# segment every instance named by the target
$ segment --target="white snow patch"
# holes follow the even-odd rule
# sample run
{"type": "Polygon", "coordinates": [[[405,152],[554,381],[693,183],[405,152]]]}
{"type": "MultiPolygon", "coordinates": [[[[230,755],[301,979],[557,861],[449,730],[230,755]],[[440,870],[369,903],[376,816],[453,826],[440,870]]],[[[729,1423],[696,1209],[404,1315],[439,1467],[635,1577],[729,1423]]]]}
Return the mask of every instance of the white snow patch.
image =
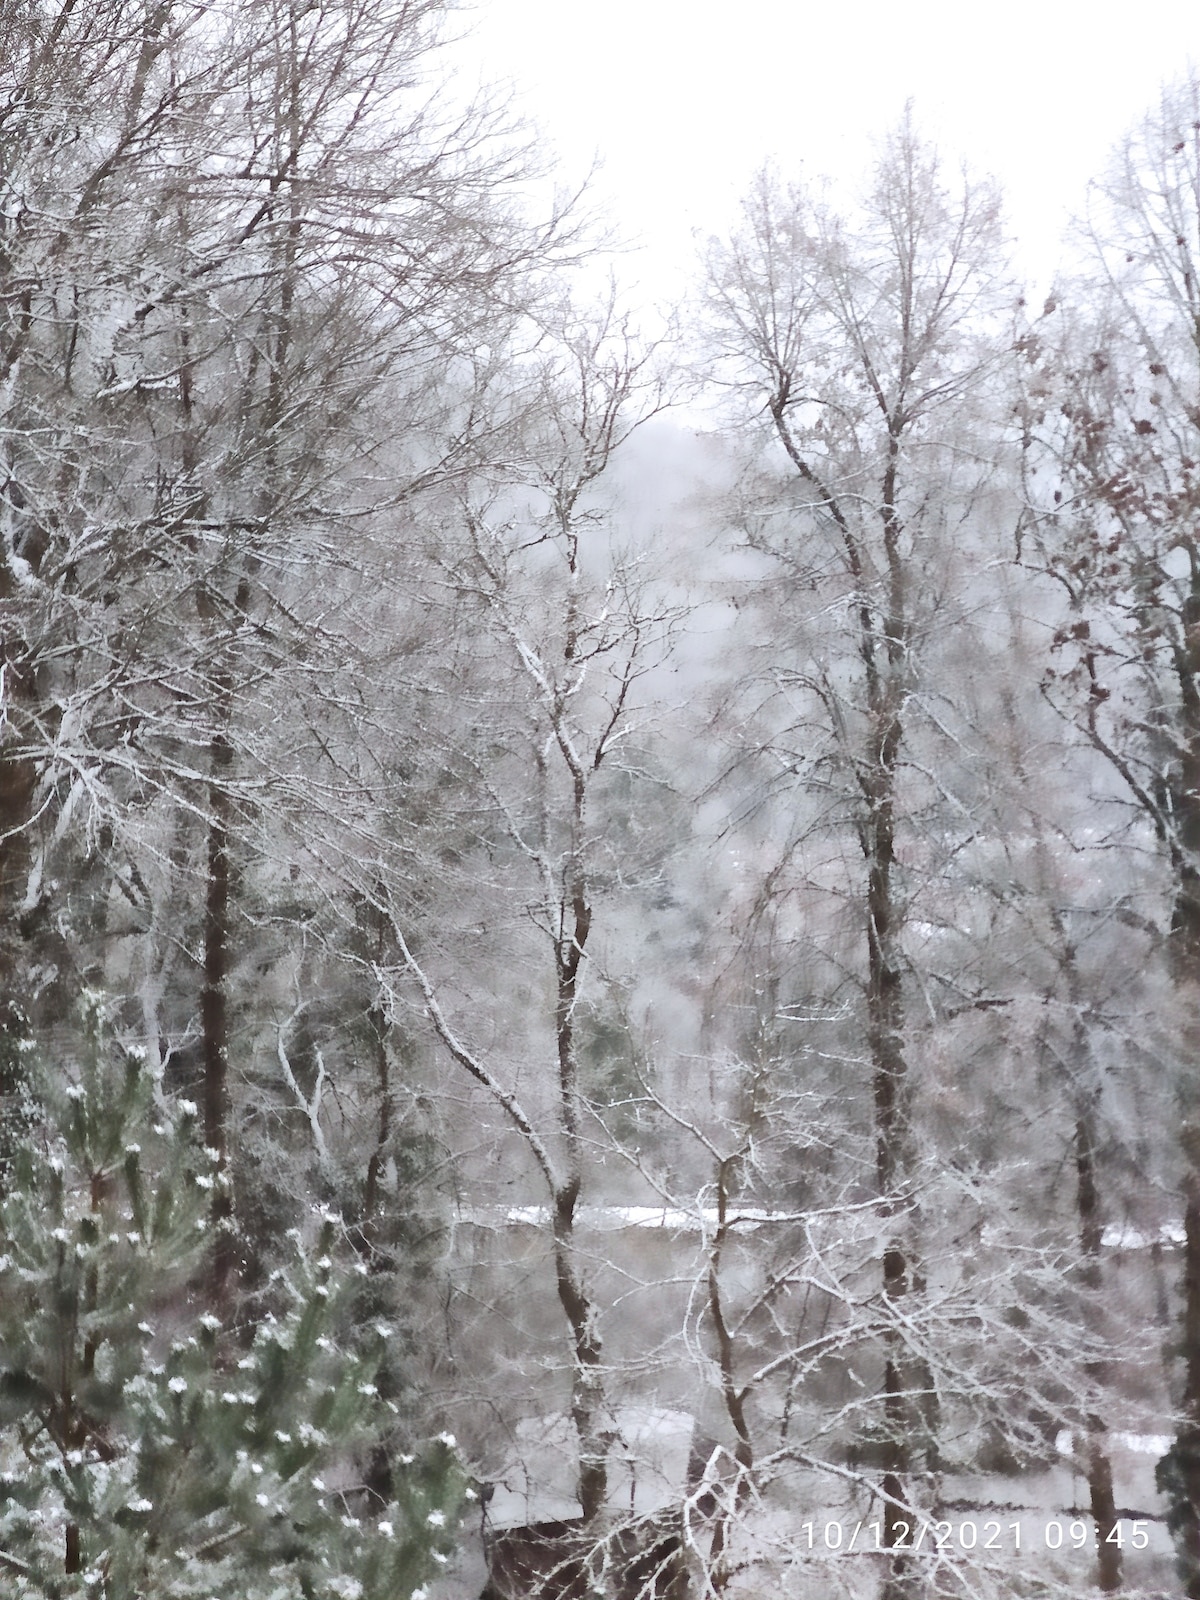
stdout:
{"type": "MultiPolygon", "coordinates": [[[[1143,1434],[1120,1431],[1114,1431],[1103,1436],[1107,1443],[1135,1454],[1163,1457],[1173,1444],[1173,1436],[1164,1434],[1143,1434]]],[[[1064,1429],[1055,1436],[1055,1447],[1059,1454],[1066,1457],[1074,1456],[1076,1449],[1076,1436],[1072,1431],[1064,1429]]],[[[1078,1443],[1083,1443],[1082,1437],[1078,1443]]]]}
{"type": "Polygon", "coordinates": [[[1181,1222],[1170,1221],[1152,1229],[1141,1229],[1125,1224],[1111,1224],[1103,1229],[1102,1242],[1103,1248],[1125,1250],[1139,1250],[1151,1248],[1156,1244],[1178,1246],[1186,1242],[1186,1232],[1181,1222]]]}

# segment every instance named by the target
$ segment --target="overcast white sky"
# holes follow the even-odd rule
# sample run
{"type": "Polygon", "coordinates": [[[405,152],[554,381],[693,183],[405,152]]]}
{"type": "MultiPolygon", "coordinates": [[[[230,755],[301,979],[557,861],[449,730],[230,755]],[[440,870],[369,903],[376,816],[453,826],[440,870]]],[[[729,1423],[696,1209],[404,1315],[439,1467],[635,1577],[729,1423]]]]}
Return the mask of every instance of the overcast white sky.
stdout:
{"type": "Polygon", "coordinates": [[[852,184],[870,159],[872,144],[913,97],[918,122],[952,160],[995,174],[1004,184],[1023,269],[1041,283],[1053,272],[1062,230],[1112,146],[1153,100],[1160,85],[1200,61],[1200,0],[1138,0],[1118,6],[1107,0],[1017,0],[981,7],[944,0],[865,0],[858,4],[787,0],[603,0],[473,0],[474,36],[465,60],[488,78],[513,80],[518,106],[537,121],[572,173],[586,169],[594,153],[604,162],[596,187],[624,235],[645,241],[621,272],[657,298],[678,292],[695,256],[694,229],[703,235],[725,226],[751,173],[770,155],[787,175],[803,171],[852,184]]]}

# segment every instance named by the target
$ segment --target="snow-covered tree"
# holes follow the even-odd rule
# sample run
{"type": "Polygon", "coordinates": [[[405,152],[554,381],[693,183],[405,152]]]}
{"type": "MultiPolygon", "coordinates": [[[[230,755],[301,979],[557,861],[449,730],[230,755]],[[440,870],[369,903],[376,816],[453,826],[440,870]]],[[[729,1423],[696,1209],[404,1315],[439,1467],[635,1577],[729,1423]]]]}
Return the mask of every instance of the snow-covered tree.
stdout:
{"type": "Polygon", "coordinates": [[[167,1099],[140,1049],[119,1046],[107,1031],[99,996],[88,994],[81,1061],[41,1061],[29,1048],[40,1113],[13,1157],[14,1181],[0,1211],[0,1559],[13,1595],[203,1600],[211,1594],[382,1599],[409,1595],[445,1561],[465,1487],[450,1437],[413,1442],[395,1401],[383,1399],[376,1381],[393,1335],[388,1325],[363,1321],[362,1269],[330,1216],[295,1232],[292,1252],[264,1287],[255,1319],[224,1324],[207,1303],[204,1258],[213,1249],[209,1196],[223,1176],[212,1151],[201,1144],[197,1106],[167,1099]]]}
{"type": "Polygon", "coordinates": [[[1079,271],[1060,283],[1020,341],[1031,512],[1023,558],[1056,586],[1060,605],[1042,663],[1044,695],[1095,762],[1094,805],[1109,840],[1122,845],[1124,884],[1119,910],[1161,983],[1143,1049],[1164,1089],[1160,1114],[1178,1126],[1178,1136],[1160,1140],[1141,1181],[1182,1190],[1178,1207],[1187,1234],[1179,1360],[1177,1439],[1161,1470],[1188,1595],[1200,1595],[1200,1274],[1200,1143],[1197,1138],[1194,1016],[1200,966],[1200,656],[1196,650],[1200,597],[1197,462],[1200,458],[1200,257],[1200,84],[1193,76],[1164,89],[1159,102],[1123,142],[1090,193],[1079,271]]]}
{"type": "MultiPolygon", "coordinates": [[[[994,880],[987,859],[1007,827],[987,775],[1002,696],[1030,692],[999,628],[1019,512],[1007,365],[1016,292],[1006,275],[1001,206],[991,184],[952,183],[907,118],[887,143],[858,209],[837,212],[816,188],[788,187],[764,173],[745,204],[743,226],[709,252],[711,378],[747,398],[763,449],[743,488],[741,517],[754,586],[742,588],[744,684],[730,789],[737,812],[728,832],[758,868],[743,892],[744,947],[729,994],[758,1026],[723,1040],[766,1105],[796,1101],[794,1164],[808,1205],[837,1216],[845,1254],[800,1238],[797,1263],[772,1269],[773,1303],[759,1305],[757,1339],[776,1317],[780,1365],[740,1358],[776,1379],[787,1349],[813,1385],[805,1328],[817,1326],[866,1391],[846,1400],[842,1423],[858,1428],[861,1488],[878,1499],[888,1544],[936,1505],[946,1464],[1001,1437],[1015,1460],[1038,1448],[1032,1411],[1062,1404],[1053,1362],[1027,1375],[1028,1406],[1012,1403],[1023,1340],[1005,1331],[1003,1305],[1020,1304],[1085,1389],[1087,1341],[1056,1301],[1061,1242],[1033,1261],[1026,1231],[1001,1222],[1028,1088],[1000,1047],[991,1013],[1016,1003],[1007,975],[981,958],[991,896],[1009,893],[1007,873],[994,880]],[[789,1329],[782,1285],[813,1273],[820,1259],[830,1303],[789,1329]],[[988,1151],[954,1102],[964,1095],[987,1107],[988,1151]],[[849,1225],[874,1169],[875,1208],[849,1225]],[[820,1160],[808,1158],[818,1108],[820,1160]],[[978,1253],[978,1273],[960,1270],[968,1252],[978,1253]],[[883,1283],[866,1289],[872,1258],[883,1283]]],[[[919,1570],[901,1550],[882,1592],[892,1598],[921,1585],[919,1570]]],[[[1111,1486],[1098,1459],[1094,1500],[1101,1541],[1115,1523],[1111,1486]]],[[[763,1112],[758,1154],[786,1173],[776,1121],[763,1112]]],[[[744,1118],[714,1146],[743,1153],[742,1169],[756,1183],[744,1118]]],[[[790,1399],[793,1438],[805,1427],[803,1384],[790,1399]]],[[[820,1409],[807,1425],[818,1442],[827,1426],[820,1409]]]]}

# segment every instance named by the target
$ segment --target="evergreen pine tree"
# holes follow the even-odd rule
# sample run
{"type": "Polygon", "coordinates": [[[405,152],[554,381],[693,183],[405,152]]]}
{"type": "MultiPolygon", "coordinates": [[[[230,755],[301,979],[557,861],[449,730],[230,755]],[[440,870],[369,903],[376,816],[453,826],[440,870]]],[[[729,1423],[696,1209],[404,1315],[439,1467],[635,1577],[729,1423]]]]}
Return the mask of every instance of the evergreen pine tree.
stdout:
{"type": "Polygon", "coordinates": [[[82,1064],[53,1074],[28,1051],[43,1116],[16,1144],[0,1213],[0,1562],[15,1600],[210,1600],[407,1600],[447,1557],[464,1485],[447,1435],[415,1455],[397,1455],[398,1407],[382,1399],[375,1381],[391,1332],[383,1323],[361,1327],[355,1313],[360,1265],[339,1266],[339,1223],[328,1214],[291,1236],[292,1259],[273,1273],[257,1326],[222,1322],[202,1297],[216,1157],[200,1145],[192,1103],[167,1104],[140,1051],[115,1045],[105,1030],[101,997],[87,995],[82,1064]],[[384,1452],[390,1463],[385,1489],[364,1483],[363,1466],[384,1452]]]}

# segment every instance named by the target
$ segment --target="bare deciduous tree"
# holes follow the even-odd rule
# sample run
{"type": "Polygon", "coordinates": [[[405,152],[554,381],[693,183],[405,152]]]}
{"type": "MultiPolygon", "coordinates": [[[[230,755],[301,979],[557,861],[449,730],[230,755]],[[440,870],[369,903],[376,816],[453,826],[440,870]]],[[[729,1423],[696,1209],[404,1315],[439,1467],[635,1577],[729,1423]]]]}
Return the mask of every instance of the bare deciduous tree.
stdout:
{"type": "Polygon", "coordinates": [[[598,902],[623,867],[619,845],[605,838],[613,771],[627,778],[645,710],[642,683],[664,661],[677,613],[638,549],[627,546],[608,500],[607,481],[619,446],[662,405],[662,383],[611,303],[591,319],[565,309],[548,316],[504,374],[508,390],[491,401],[508,412],[507,461],[472,474],[444,507],[449,530],[438,538],[439,582],[453,598],[459,626],[474,629],[484,677],[458,681],[458,702],[478,723],[448,757],[470,797],[477,839],[451,870],[475,886],[476,910],[484,877],[499,891],[495,924],[463,928],[451,913],[460,950],[431,924],[416,938],[406,925],[403,887],[386,904],[394,923],[393,1008],[415,993],[440,1043],[517,1135],[544,1188],[553,1279],[569,1347],[570,1412],[578,1443],[577,1493],[584,1526],[592,1537],[608,1515],[608,1466],[614,1398],[606,1393],[601,1316],[578,1235],[578,1217],[604,1132],[591,1106],[579,1039],[584,995],[602,995],[606,980],[596,968],[598,902]],[[481,981],[489,969],[497,981],[547,996],[545,1014],[528,1013],[516,1023],[526,1051],[549,1054],[545,1073],[524,1071],[502,1046],[467,1042],[480,1028],[481,981]],[[474,948],[473,984],[460,960],[461,950],[474,948]]]}
{"type": "MultiPolygon", "coordinates": [[[[791,803],[795,814],[775,828],[762,905],[799,890],[806,851],[811,861],[810,920],[822,898],[844,903],[860,938],[861,1036],[869,1065],[884,1307],[877,1480],[888,1546],[896,1549],[886,1595],[904,1594],[917,1579],[900,1532],[927,1511],[938,1466],[938,1409],[944,1388],[935,1341],[919,1335],[933,1263],[925,1194],[933,1152],[922,1155],[923,1111],[914,1090],[914,1049],[930,1037],[908,1007],[947,1019],[962,1003],[986,1005],[986,992],[953,995],[953,976],[920,968],[912,926],[918,887],[935,904],[934,855],[952,860],[976,832],[951,775],[962,754],[963,703],[941,676],[954,628],[972,627],[971,564],[994,561],[1002,528],[1016,513],[1002,490],[1006,427],[1001,378],[1012,293],[1003,274],[1003,240],[997,196],[988,185],[951,188],[907,121],[885,148],[860,215],[845,221],[811,193],[762,177],[747,203],[742,229],[709,253],[709,301],[718,374],[757,401],[786,470],[767,460],[772,490],[755,489],[745,520],[750,545],[769,559],[773,595],[766,605],[754,738],[765,784],[756,803],[774,813],[791,803]],[[861,878],[831,840],[846,829],[862,858],[861,878]]],[[[917,1069],[925,1098],[934,1086],[924,1063],[917,1069]]]]}
{"type": "Polygon", "coordinates": [[[1060,290],[1025,335],[1027,427],[1032,446],[1030,488],[1037,515],[1030,526],[1027,560],[1053,577],[1066,601],[1044,678],[1046,695],[1113,774],[1132,832],[1153,835],[1167,879],[1168,909],[1154,943],[1166,947],[1179,998],[1177,1090],[1182,1116],[1181,1148],[1187,1167],[1182,1208],[1188,1240],[1184,1278],[1183,1395],[1176,1447],[1163,1465],[1189,1595],[1200,1594],[1200,1278],[1191,1264],[1200,1252],[1200,1195],[1193,1107],[1194,1030],[1187,1018],[1200,969],[1200,809],[1200,659],[1195,652],[1200,580],[1196,523],[1197,400],[1200,395],[1200,287],[1196,246],[1200,181],[1200,88],[1193,78],[1164,93],[1160,106],[1118,151],[1104,180],[1094,186],[1088,229],[1090,277],[1060,290]]]}

